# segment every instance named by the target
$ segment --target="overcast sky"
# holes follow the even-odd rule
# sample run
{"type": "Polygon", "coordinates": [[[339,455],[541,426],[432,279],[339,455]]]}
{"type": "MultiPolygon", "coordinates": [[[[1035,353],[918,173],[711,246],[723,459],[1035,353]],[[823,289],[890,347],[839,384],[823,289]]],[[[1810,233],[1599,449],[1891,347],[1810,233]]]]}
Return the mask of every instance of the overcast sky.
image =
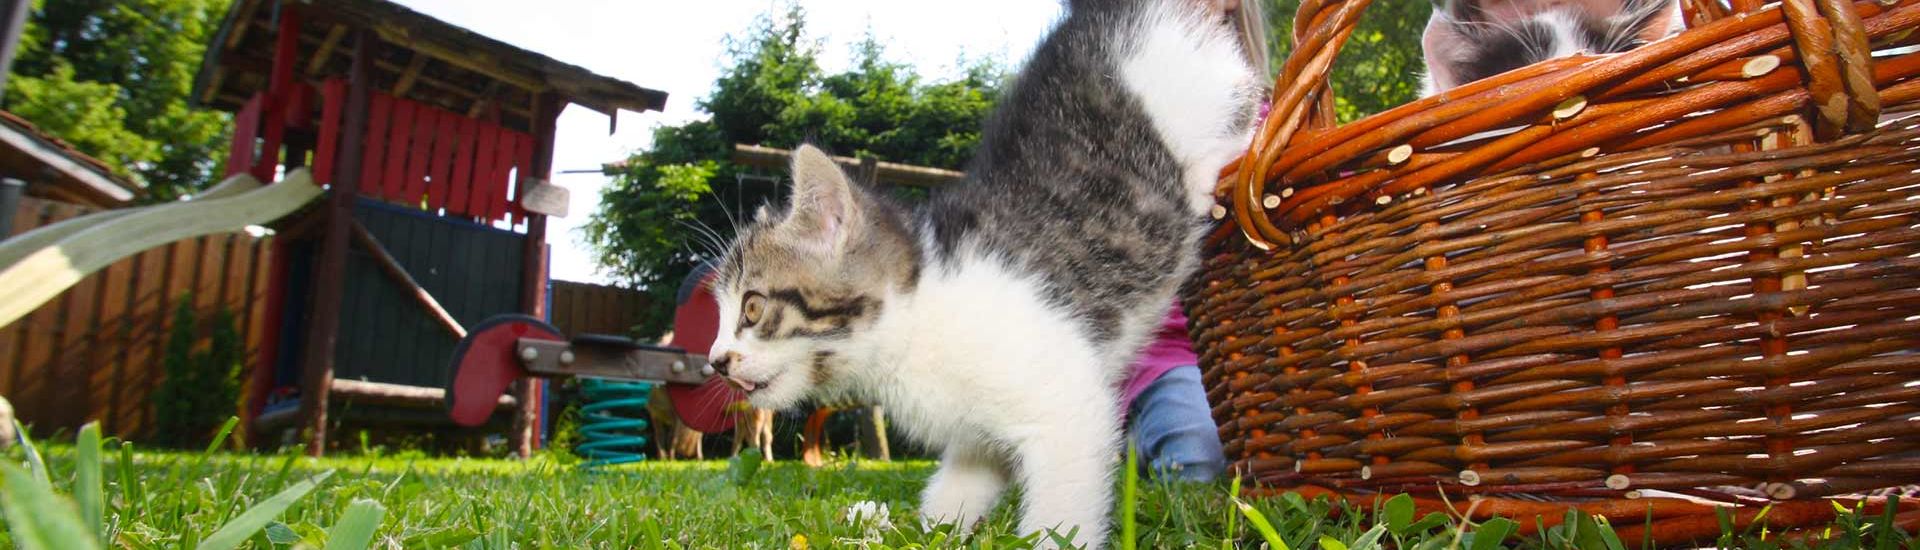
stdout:
{"type": "MultiPolygon", "coordinates": [[[[745,34],[757,16],[787,4],[765,1],[550,0],[538,3],[521,0],[398,0],[404,5],[473,31],[613,77],[670,93],[666,112],[622,113],[617,132],[608,136],[608,117],[579,107],[569,107],[557,121],[555,170],[592,169],[648,146],[652,128],[706,118],[692,106],[708,92],[724,60],[725,36],[745,34]]],[[[869,28],[886,46],[891,59],[912,63],[924,74],[940,79],[955,75],[957,59],[995,56],[1016,64],[1061,15],[1060,0],[981,0],[959,3],[912,0],[800,0],[811,37],[823,40],[822,64],[830,73],[846,68],[849,46],[863,38],[869,28]]],[[[596,208],[606,178],[597,174],[555,174],[554,181],[572,191],[571,215],[551,220],[548,241],[552,247],[552,278],[605,283],[576,230],[596,208]]]]}

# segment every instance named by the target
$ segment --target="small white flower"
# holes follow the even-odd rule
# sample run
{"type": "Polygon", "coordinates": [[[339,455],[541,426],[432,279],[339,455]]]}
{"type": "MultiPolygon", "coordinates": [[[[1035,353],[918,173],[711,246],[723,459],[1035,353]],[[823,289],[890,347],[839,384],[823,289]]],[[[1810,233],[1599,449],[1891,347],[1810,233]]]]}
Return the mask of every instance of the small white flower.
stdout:
{"type": "Polygon", "coordinates": [[[892,527],[889,515],[889,510],[886,504],[872,501],[861,501],[853,504],[848,507],[845,514],[845,521],[850,524],[865,525],[871,528],[884,529],[892,527]]]}

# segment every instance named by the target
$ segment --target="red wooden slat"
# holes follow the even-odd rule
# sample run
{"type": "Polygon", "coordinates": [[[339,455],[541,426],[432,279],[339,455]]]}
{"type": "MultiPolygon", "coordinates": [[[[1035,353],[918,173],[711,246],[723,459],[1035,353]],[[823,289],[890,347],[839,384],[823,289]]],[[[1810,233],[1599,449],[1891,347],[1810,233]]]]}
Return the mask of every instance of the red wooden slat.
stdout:
{"type": "Polygon", "coordinates": [[[409,141],[412,133],[416,103],[408,100],[395,98],[389,135],[388,152],[381,189],[381,196],[388,201],[402,204],[406,203],[402,193],[407,186],[406,178],[406,167],[409,157],[410,145],[409,141]]]}
{"type": "Polygon", "coordinates": [[[457,149],[456,136],[460,116],[450,112],[442,112],[437,121],[435,131],[436,136],[432,154],[433,158],[430,175],[432,181],[428,190],[428,210],[437,211],[444,207],[447,202],[447,195],[450,189],[449,183],[454,156],[457,149]]]}
{"type": "Polygon", "coordinates": [[[493,124],[480,123],[478,140],[474,165],[474,176],[468,198],[466,213],[475,217],[486,217],[490,201],[489,196],[493,191],[493,187],[496,183],[494,159],[498,149],[499,128],[493,124]]]}
{"type": "Polygon", "coordinates": [[[508,205],[509,211],[517,220],[524,219],[527,215],[521,204],[532,181],[538,179],[545,179],[547,175],[533,173],[533,137],[523,133],[517,133],[515,154],[518,178],[515,187],[515,195],[508,205]]]}
{"type": "Polygon", "coordinates": [[[416,109],[413,125],[413,141],[409,150],[411,157],[408,162],[406,185],[403,195],[405,205],[411,208],[419,208],[422,204],[422,198],[426,191],[426,178],[429,168],[430,157],[433,147],[434,131],[442,111],[423,105],[416,109]]]}
{"type": "Polygon", "coordinates": [[[505,218],[513,166],[516,156],[517,141],[522,134],[514,131],[502,129],[497,145],[494,174],[495,182],[492,190],[488,197],[489,203],[487,218],[491,220],[497,220],[505,218]]]}
{"type": "Polygon", "coordinates": [[[229,176],[247,171],[253,166],[255,143],[257,139],[265,96],[257,93],[253,98],[249,99],[237,113],[234,118],[234,133],[230,145],[229,157],[226,168],[225,175],[229,176]]]}
{"type": "Polygon", "coordinates": [[[380,188],[380,174],[386,148],[387,129],[393,103],[390,97],[379,93],[372,93],[370,99],[370,109],[368,114],[367,129],[360,176],[356,188],[363,193],[370,195],[380,188]]]}
{"type": "Polygon", "coordinates": [[[449,181],[449,190],[446,206],[449,215],[463,214],[467,211],[468,197],[472,185],[473,169],[473,161],[477,148],[478,134],[477,121],[467,117],[460,117],[457,132],[459,143],[453,163],[453,174],[449,181]]]}
{"type": "Polygon", "coordinates": [[[332,183],[344,108],[344,102],[347,90],[347,81],[335,78],[325,82],[324,87],[321,129],[313,160],[315,180],[325,185],[332,183]]]}

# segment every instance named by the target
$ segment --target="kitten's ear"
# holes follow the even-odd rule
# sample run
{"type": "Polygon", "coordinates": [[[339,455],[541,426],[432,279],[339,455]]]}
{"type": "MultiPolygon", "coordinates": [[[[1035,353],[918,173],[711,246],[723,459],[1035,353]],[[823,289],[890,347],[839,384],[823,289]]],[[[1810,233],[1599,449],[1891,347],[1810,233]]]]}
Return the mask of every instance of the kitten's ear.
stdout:
{"type": "Polygon", "coordinates": [[[828,155],[811,145],[803,145],[794,151],[791,162],[791,171],[794,185],[789,212],[784,224],[797,232],[802,239],[822,244],[837,252],[849,239],[861,220],[861,214],[851,183],[840,168],[828,155]]]}
{"type": "Polygon", "coordinates": [[[1476,22],[1485,20],[1484,9],[1482,5],[1484,0],[1432,0],[1434,12],[1444,14],[1451,20],[1461,22],[1476,22]]]}

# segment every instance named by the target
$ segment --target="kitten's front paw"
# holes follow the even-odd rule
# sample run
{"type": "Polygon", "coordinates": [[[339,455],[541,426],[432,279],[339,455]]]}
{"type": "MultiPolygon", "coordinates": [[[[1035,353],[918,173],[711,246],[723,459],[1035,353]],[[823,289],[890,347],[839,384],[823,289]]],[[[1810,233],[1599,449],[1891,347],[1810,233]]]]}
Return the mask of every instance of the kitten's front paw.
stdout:
{"type": "Polygon", "coordinates": [[[958,533],[968,533],[996,504],[1007,483],[1003,468],[992,455],[977,449],[950,449],[945,455],[939,468],[923,494],[919,512],[923,526],[930,528],[943,524],[955,524],[958,533]]]}

